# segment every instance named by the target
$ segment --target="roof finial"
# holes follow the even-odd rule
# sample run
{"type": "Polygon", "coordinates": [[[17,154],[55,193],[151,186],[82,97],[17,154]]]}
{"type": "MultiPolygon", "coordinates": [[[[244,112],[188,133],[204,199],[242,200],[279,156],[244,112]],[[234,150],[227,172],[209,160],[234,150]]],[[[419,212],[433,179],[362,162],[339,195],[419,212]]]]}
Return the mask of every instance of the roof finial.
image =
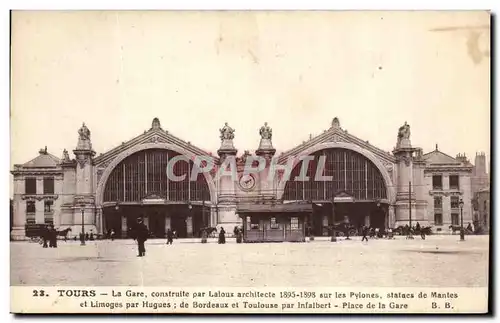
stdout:
{"type": "Polygon", "coordinates": [[[159,119],[156,117],[155,117],[152,122],[152,127],[150,127],[154,130],[162,129],[161,128],[161,127],[159,119]]]}
{"type": "Polygon", "coordinates": [[[332,128],[340,128],[340,122],[338,118],[339,117],[335,117],[332,121],[332,125],[331,123],[332,128]]]}
{"type": "Polygon", "coordinates": [[[437,152],[438,150],[438,144],[436,142],[435,149],[437,152]]]}

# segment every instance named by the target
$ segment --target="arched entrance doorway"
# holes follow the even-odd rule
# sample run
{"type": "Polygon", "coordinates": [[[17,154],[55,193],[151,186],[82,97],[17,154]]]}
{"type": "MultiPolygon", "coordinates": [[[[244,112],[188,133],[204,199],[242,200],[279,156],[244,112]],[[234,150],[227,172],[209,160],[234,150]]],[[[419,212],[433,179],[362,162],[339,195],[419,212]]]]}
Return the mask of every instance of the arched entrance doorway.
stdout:
{"type": "Polygon", "coordinates": [[[148,146],[143,149],[118,157],[116,162],[110,166],[106,175],[101,181],[97,196],[102,206],[103,222],[103,230],[105,234],[112,230],[116,232],[117,236],[128,237],[131,230],[139,217],[143,219],[153,237],[164,237],[167,229],[175,231],[178,237],[186,237],[197,236],[201,228],[210,225],[210,210],[211,192],[205,173],[199,173],[195,179],[190,178],[195,165],[192,160],[185,158],[176,161],[172,170],[175,176],[186,176],[181,180],[175,180],[167,177],[167,165],[173,158],[177,159],[185,155],[173,150],[148,146]]]}
{"type": "Polygon", "coordinates": [[[388,224],[388,211],[391,198],[387,184],[387,179],[375,163],[360,152],[344,147],[325,147],[308,153],[310,159],[308,163],[304,160],[300,161],[294,166],[289,179],[284,185],[282,199],[285,203],[289,201],[299,201],[312,204],[313,210],[307,221],[312,235],[328,235],[328,226],[348,223],[357,230],[364,225],[381,228],[386,228],[388,224]],[[296,180],[303,177],[299,175],[305,175],[305,180],[296,180]]]}

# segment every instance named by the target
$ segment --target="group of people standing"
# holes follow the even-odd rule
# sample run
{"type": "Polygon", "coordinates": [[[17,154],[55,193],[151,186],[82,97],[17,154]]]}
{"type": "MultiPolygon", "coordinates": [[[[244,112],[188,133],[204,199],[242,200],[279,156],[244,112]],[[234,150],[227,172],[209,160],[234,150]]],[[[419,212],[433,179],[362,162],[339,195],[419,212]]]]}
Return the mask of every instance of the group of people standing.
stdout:
{"type": "Polygon", "coordinates": [[[57,248],[57,241],[58,231],[54,228],[53,224],[48,226],[44,227],[41,237],[42,239],[42,247],[45,248],[49,248],[47,247],[53,248],[57,248]]]}
{"type": "MultiPolygon", "coordinates": [[[[149,235],[149,231],[147,227],[143,222],[142,218],[138,218],[135,227],[131,231],[132,238],[137,241],[138,247],[138,257],[144,257],[146,254],[145,243],[148,239],[149,235]]],[[[169,228],[166,232],[166,236],[167,240],[166,245],[173,245],[174,232],[169,228]]],[[[221,244],[225,244],[225,232],[224,227],[220,229],[218,243],[221,244]]]]}

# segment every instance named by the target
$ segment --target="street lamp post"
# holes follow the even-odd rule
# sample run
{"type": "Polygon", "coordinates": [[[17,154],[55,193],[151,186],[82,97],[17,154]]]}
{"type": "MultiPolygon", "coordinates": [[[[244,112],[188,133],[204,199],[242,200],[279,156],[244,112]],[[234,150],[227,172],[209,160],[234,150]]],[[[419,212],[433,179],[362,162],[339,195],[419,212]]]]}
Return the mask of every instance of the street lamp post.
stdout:
{"type": "Polygon", "coordinates": [[[81,238],[81,246],[85,246],[85,236],[84,219],[84,215],[85,205],[83,204],[81,204],[81,238]]]}
{"type": "Polygon", "coordinates": [[[465,236],[463,224],[463,206],[464,204],[463,199],[460,199],[459,203],[461,219],[460,237],[460,240],[463,241],[465,240],[465,236]]]}
{"type": "Polygon", "coordinates": [[[336,237],[336,233],[334,228],[335,218],[335,204],[334,206],[335,198],[335,194],[336,196],[335,192],[332,197],[332,208],[331,225],[331,242],[335,242],[337,241],[336,237]]]}

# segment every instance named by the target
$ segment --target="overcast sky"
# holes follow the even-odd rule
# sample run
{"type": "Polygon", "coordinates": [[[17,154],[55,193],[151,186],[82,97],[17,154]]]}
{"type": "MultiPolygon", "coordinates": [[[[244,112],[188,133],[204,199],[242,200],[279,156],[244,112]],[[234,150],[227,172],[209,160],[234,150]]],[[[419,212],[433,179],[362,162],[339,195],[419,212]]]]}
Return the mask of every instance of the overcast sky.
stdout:
{"type": "Polygon", "coordinates": [[[38,150],[46,145],[49,152],[60,157],[64,148],[71,152],[76,146],[79,128],[84,121],[91,131],[93,147],[99,155],[149,129],[153,118],[158,116],[164,129],[201,148],[215,153],[220,144],[219,130],[227,121],[235,130],[235,145],[240,151],[257,149],[259,140],[258,130],[266,120],[273,129],[273,144],[278,151],[287,150],[330,127],[331,121],[337,115],[342,128],[388,152],[395,146],[398,128],[406,121],[411,125],[411,142],[429,152],[439,143],[439,149],[453,156],[463,151],[473,160],[476,151],[490,152],[490,99],[489,16],[486,12],[427,13],[409,12],[266,13],[71,12],[25,12],[13,14],[12,33],[12,100],[11,111],[12,145],[11,164],[23,163],[37,156],[38,150]]]}

